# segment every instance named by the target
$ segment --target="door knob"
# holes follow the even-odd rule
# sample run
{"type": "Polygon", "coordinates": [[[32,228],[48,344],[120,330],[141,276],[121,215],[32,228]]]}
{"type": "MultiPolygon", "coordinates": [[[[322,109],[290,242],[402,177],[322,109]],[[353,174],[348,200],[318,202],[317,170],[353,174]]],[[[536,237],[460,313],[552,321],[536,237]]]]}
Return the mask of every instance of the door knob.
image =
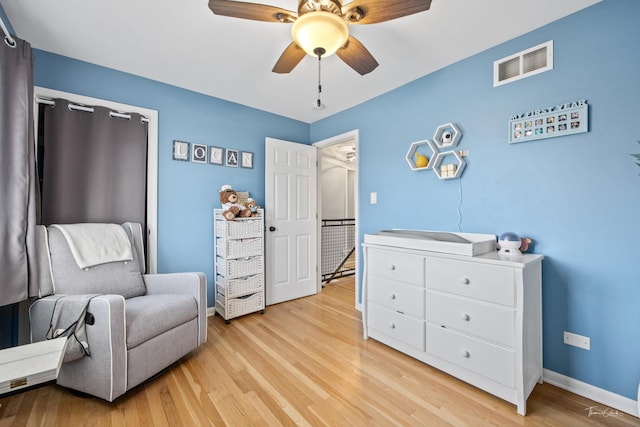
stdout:
{"type": "Polygon", "coordinates": [[[276,229],[276,227],[272,226],[270,226],[269,229],[270,232],[274,232],[276,229]]]}

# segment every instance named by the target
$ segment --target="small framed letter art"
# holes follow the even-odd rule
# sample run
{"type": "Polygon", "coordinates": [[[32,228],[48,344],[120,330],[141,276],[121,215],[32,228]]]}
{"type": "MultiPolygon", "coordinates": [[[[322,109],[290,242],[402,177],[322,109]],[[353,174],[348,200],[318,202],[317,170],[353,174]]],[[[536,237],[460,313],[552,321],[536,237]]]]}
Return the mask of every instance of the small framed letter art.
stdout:
{"type": "Polygon", "coordinates": [[[243,152],[245,151],[241,152],[241,167],[244,168],[253,168],[253,153],[251,152],[243,152]]]}
{"type": "Polygon", "coordinates": [[[238,167],[239,163],[239,158],[238,160],[239,152],[240,151],[231,149],[226,149],[226,166],[233,167],[238,167]]]}

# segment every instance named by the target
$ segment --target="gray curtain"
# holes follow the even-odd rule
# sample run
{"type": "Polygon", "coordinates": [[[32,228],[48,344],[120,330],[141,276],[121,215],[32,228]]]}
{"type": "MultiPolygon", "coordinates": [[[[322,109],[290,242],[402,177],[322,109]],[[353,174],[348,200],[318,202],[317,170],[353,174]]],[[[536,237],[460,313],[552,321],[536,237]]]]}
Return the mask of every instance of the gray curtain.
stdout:
{"type": "Polygon", "coordinates": [[[67,100],[55,99],[55,106],[44,106],[41,110],[44,117],[43,133],[39,143],[39,150],[43,151],[42,171],[42,224],[92,222],[104,222],[123,223],[128,221],[141,223],[146,229],[146,197],[147,123],[142,121],[142,115],[129,113],[130,118],[112,117],[110,109],[97,106],[91,108],[92,112],[83,111],[73,107],[67,100]]]}
{"type": "Polygon", "coordinates": [[[19,302],[37,294],[37,289],[29,289],[30,267],[29,259],[32,257],[35,239],[34,228],[36,223],[37,181],[35,174],[35,152],[33,128],[33,58],[30,44],[14,36],[15,42],[14,48],[0,40],[0,270],[0,306],[19,302]]]}

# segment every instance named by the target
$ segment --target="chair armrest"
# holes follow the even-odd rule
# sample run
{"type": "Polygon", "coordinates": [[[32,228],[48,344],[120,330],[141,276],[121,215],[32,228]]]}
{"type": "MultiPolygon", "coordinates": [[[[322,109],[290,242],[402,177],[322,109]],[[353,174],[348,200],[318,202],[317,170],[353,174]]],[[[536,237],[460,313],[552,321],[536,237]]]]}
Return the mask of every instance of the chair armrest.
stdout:
{"type": "MultiPolygon", "coordinates": [[[[119,295],[100,295],[93,298],[89,303],[88,310],[94,317],[95,321],[93,325],[86,324],[86,332],[90,355],[62,365],[58,379],[58,384],[96,396],[111,402],[127,390],[127,354],[125,330],[125,299],[119,295]]],[[[32,343],[45,339],[55,304],[55,301],[64,295],[54,295],[37,300],[29,309],[31,324],[32,343]]]]}
{"type": "Polygon", "coordinates": [[[206,300],[207,278],[205,274],[200,272],[191,272],[187,273],[151,274],[142,276],[147,289],[146,293],[150,295],[157,294],[190,294],[195,298],[198,310],[199,338],[199,344],[206,342],[207,334],[206,300]]]}

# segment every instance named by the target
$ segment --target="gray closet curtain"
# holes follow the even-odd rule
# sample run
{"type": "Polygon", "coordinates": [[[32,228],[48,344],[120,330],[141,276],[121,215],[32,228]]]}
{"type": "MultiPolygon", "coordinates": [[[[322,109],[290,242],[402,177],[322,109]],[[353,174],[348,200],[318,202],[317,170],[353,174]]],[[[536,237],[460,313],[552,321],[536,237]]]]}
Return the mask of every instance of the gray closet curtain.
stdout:
{"type": "Polygon", "coordinates": [[[128,112],[129,119],[113,116],[108,108],[96,106],[90,108],[92,112],[84,111],[76,108],[66,100],[56,98],[54,107],[46,106],[42,109],[44,120],[42,140],[39,144],[39,150],[43,150],[42,174],[42,224],[92,222],[103,222],[122,223],[129,221],[141,223],[146,229],[147,123],[142,121],[142,115],[128,112]]]}
{"type": "Polygon", "coordinates": [[[33,256],[33,249],[35,245],[34,228],[36,223],[37,181],[35,174],[35,156],[33,117],[33,58],[30,44],[14,36],[15,43],[13,47],[0,39],[0,272],[0,306],[19,302],[37,294],[37,289],[29,289],[30,266],[29,261],[33,256]]]}

